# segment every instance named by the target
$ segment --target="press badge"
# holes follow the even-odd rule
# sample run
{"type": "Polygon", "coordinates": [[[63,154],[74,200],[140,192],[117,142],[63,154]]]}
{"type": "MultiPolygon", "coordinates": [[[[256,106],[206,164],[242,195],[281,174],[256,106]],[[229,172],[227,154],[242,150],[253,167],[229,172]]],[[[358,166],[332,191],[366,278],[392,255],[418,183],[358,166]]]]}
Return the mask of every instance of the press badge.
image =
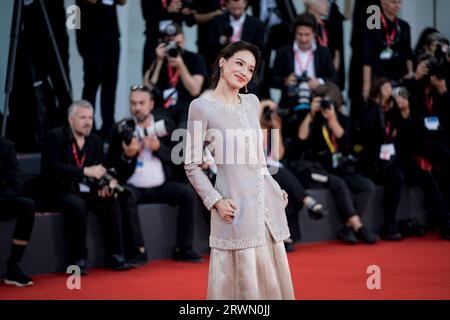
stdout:
{"type": "Polygon", "coordinates": [[[391,48],[386,48],[388,49],[383,50],[380,55],[380,59],[383,60],[388,60],[392,59],[394,52],[391,48]]]}
{"type": "Polygon", "coordinates": [[[163,91],[163,97],[164,101],[169,101],[170,99],[170,104],[167,106],[172,106],[176,104],[178,99],[178,90],[177,92],[176,88],[170,88],[163,91]]]}
{"type": "Polygon", "coordinates": [[[430,131],[434,131],[438,130],[438,129],[440,125],[438,117],[432,116],[434,117],[425,117],[424,120],[425,127],[430,131]]]}
{"type": "Polygon", "coordinates": [[[144,162],[142,160],[138,160],[136,164],[136,168],[138,169],[142,169],[144,166],[144,162]]]}
{"type": "Polygon", "coordinates": [[[332,156],[332,165],[333,169],[337,169],[339,166],[340,160],[342,156],[342,154],[340,153],[334,153],[332,156]]]}
{"type": "Polygon", "coordinates": [[[114,5],[114,0],[102,0],[102,3],[103,5],[112,6],[114,5]]]}
{"type": "Polygon", "coordinates": [[[387,161],[391,160],[391,158],[395,156],[396,153],[394,144],[390,143],[392,144],[383,144],[380,149],[380,159],[383,160],[387,161]]]}
{"type": "Polygon", "coordinates": [[[79,183],[79,189],[80,193],[90,193],[91,191],[91,190],[89,186],[83,183],[79,183]]]}

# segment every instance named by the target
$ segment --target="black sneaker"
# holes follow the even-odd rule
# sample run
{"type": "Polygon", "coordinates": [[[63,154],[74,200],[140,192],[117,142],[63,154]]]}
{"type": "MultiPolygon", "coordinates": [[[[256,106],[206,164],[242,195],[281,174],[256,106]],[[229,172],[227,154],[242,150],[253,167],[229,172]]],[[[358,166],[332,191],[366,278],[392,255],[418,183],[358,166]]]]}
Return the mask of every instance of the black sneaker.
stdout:
{"type": "Polygon", "coordinates": [[[109,257],[108,258],[106,262],[106,267],[113,270],[118,271],[125,271],[130,269],[130,267],[125,260],[123,256],[118,254],[114,254],[109,257]]]}
{"type": "Polygon", "coordinates": [[[363,226],[356,232],[356,237],[363,242],[367,244],[372,244],[376,243],[379,239],[377,235],[368,230],[367,228],[363,226]]]}
{"type": "Polygon", "coordinates": [[[140,252],[138,253],[127,260],[127,264],[128,264],[130,268],[136,268],[143,265],[147,264],[148,261],[147,258],[146,252],[140,252]]]}
{"type": "Polygon", "coordinates": [[[348,244],[357,244],[358,240],[353,229],[349,226],[346,225],[338,232],[337,237],[338,239],[348,244]]]}
{"type": "Polygon", "coordinates": [[[7,285],[13,285],[17,287],[24,287],[33,285],[32,279],[25,274],[21,268],[19,264],[8,264],[4,282],[7,285]]]}
{"type": "Polygon", "coordinates": [[[199,254],[195,252],[192,248],[186,249],[175,248],[173,255],[173,259],[177,261],[181,261],[199,263],[204,261],[204,260],[199,254]]]}
{"type": "Polygon", "coordinates": [[[76,260],[74,264],[78,266],[80,270],[80,274],[83,276],[86,276],[88,273],[87,263],[86,259],[78,259],[80,260],[76,260]]]}
{"type": "Polygon", "coordinates": [[[399,231],[396,224],[394,224],[396,223],[385,226],[384,230],[382,233],[382,237],[384,240],[393,241],[399,241],[403,239],[402,235],[399,231]]]}

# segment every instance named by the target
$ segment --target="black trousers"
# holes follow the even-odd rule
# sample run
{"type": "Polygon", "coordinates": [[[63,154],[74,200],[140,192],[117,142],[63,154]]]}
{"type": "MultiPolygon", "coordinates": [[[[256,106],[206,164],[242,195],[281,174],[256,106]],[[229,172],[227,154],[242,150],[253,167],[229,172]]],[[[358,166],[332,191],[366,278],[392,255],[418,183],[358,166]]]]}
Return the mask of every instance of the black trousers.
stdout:
{"type": "Polygon", "coordinates": [[[450,220],[450,212],[449,208],[446,204],[444,194],[439,185],[432,173],[423,170],[412,164],[411,164],[405,167],[405,172],[407,180],[411,186],[418,186],[424,194],[424,200],[427,213],[427,226],[430,228],[434,228],[437,224],[446,225],[450,220]]]}
{"type": "Polygon", "coordinates": [[[84,79],[84,84],[82,98],[88,100],[95,108],[96,96],[101,85],[101,114],[103,123],[101,131],[103,135],[107,135],[114,124],[114,115],[116,95],[116,89],[118,77],[119,58],[120,54],[120,45],[119,38],[113,37],[105,37],[101,38],[84,36],[79,36],[77,39],[79,51],[83,59],[84,79]]]}
{"type": "Polygon", "coordinates": [[[0,195],[0,220],[7,220],[17,218],[17,220],[14,231],[13,235],[13,239],[25,241],[29,241],[31,234],[34,222],[35,217],[34,212],[34,204],[33,200],[25,197],[12,196],[6,195],[0,195]]]}
{"type": "Polygon", "coordinates": [[[405,180],[405,176],[404,171],[398,162],[375,172],[369,175],[369,178],[375,183],[384,187],[383,205],[385,220],[385,225],[394,224],[397,220],[397,212],[401,198],[401,194],[403,185],[405,180]]]}
{"type": "MultiPolygon", "coordinates": [[[[194,219],[194,212],[197,208],[198,205],[197,196],[194,190],[191,186],[181,183],[173,181],[169,181],[158,187],[148,188],[138,188],[128,185],[127,188],[132,193],[135,203],[139,204],[150,203],[165,203],[179,207],[177,223],[177,246],[181,249],[187,249],[192,247],[193,241],[194,219]]],[[[130,206],[129,209],[136,210],[135,207],[130,206]]],[[[131,215],[135,215],[133,212],[131,215]]]]}
{"type": "Polygon", "coordinates": [[[291,163],[293,170],[305,187],[312,189],[328,188],[335,200],[338,212],[342,220],[346,221],[350,218],[356,215],[361,216],[367,208],[374,193],[375,187],[373,183],[367,178],[361,175],[354,173],[343,173],[339,176],[328,172],[317,162],[303,161],[291,163]],[[314,181],[311,176],[313,172],[327,177],[327,181],[323,183],[314,181]]]}
{"type": "Polygon", "coordinates": [[[119,195],[119,201],[121,210],[122,218],[122,230],[124,245],[124,249],[125,257],[130,258],[139,253],[139,247],[145,247],[137,205],[136,199],[128,188],[127,190],[119,195]]]}
{"type": "Polygon", "coordinates": [[[91,209],[99,217],[106,251],[107,255],[119,254],[123,254],[123,243],[121,227],[121,215],[119,201],[113,197],[107,198],[84,198],[76,194],[68,192],[63,192],[57,197],[58,201],[58,210],[62,212],[64,216],[64,225],[69,247],[72,262],[81,259],[86,259],[88,254],[86,244],[88,213],[91,209]]]}
{"type": "Polygon", "coordinates": [[[286,168],[278,168],[278,170],[273,176],[282,189],[286,191],[289,200],[286,209],[286,214],[288,225],[292,239],[296,241],[301,239],[301,236],[299,226],[299,212],[303,207],[303,200],[308,196],[303,186],[300,182],[291,171],[286,168]]]}

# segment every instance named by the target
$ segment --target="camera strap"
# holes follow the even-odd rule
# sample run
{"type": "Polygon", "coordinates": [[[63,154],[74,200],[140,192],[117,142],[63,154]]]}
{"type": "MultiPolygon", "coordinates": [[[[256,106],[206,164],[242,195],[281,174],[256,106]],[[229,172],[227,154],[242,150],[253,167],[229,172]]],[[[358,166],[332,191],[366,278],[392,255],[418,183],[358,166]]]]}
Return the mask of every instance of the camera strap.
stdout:
{"type": "Polygon", "coordinates": [[[381,21],[383,25],[386,35],[386,43],[388,48],[390,48],[394,42],[396,38],[397,34],[397,29],[399,29],[398,18],[396,17],[394,22],[395,24],[395,26],[391,33],[392,34],[389,34],[389,30],[386,18],[385,17],[383,13],[381,16],[381,21]]]}
{"type": "Polygon", "coordinates": [[[387,122],[385,128],[386,138],[389,140],[394,140],[397,135],[397,128],[392,129],[392,124],[390,120],[387,120],[387,122]]]}
{"type": "Polygon", "coordinates": [[[82,168],[86,159],[86,152],[84,152],[82,157],[81,160],[79,159],[78,154],[77,148],[75,142],[73,142],[72,146],[72,150],[75,161],[78,168],[82,168]]]}
{"type": "Polygon", "coordinates": [[[326,143],[331,153],[334,154],[338,151],[338,146],[336,138],[334,134],[331,134],[331,137],[328,129],[325,124],[322,127],[322,133],[326,143]]]}
{"type": "Polygon", "coordinates": [[[317,33],[317,39],[320,45],[326,47],[328,47],[329,40],[328,39],[328,33],[325,26],[324,22],[321,20],[319,23],[321,34],[317,33]]]}
{"type": "Polygon", "coordinates": [[[171,94],[167,97],[167,99],[164,104],[164,108],[168,108],[172,105],[174,98],[175,93],[177,92],[176,88],[179,80],[180,74],[180,72],[178,68],[175,72],[173,67],[172,66],[168,64],[168,73],[169,83],[171,87],[173,90],[171,94]]]}
{"type": "Polygon", "coordinates": [[[426,87],[425,90],[425,101],[427,109],[430,115],[432,114],[434,102],[434,99],[431,93],[431,89],[430,87],[426,87]]]}

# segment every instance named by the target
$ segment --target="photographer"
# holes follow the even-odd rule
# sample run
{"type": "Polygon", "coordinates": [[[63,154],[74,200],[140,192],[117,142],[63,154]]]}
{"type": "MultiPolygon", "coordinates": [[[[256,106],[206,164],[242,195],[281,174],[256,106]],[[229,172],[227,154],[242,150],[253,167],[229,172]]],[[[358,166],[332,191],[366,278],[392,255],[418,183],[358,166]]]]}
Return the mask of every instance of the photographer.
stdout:
{"type": "Polygon", "coordinates": [[[316,96],[311,103],[311,110],[298,128],[298,138],[304,145],[304,154],[299,156],[308,161],[291,163],[294,171],[310,188],[326,186],[335,198],[339,214],[346,225],[338,233],[338,238],[346,243],[355,244],[359,240],[371,244],[378,240],[377,236],[363,226],[360,216],[365,210],[369,204],[374,192],[374,184],[368,179],[355,173],[355,163],[348,149],[348,118],[340,112],[342,97],[339,89],[335,84],[329,84],[318,87],[315,92],[316,96]],[[354,202],[351,195],[355,197],[354,202]]]}
{"type": "Polygon", "coordinates": [[[372,78],[381,77],[385,77],[393,81],[400,82],[414,77],[413,58],[411,43],[411,29],[409,24],[405,21],[397,17],[399,10],[400,12],[402,2],[398,0],[381,0],[381,9],[382,7],[381,19],[382,29],[367,30],[364,40],[363,57],[363,75],[362,96],[365,102],[369,98],[372,78]]]}
{"type": "MultiPolygon", "coordinates": [[[[204,260],[192,248],[194,229],[194,213],[198,205],[195,191],[188,185],[172,180],[171,140],[170,132],[174,127],[170,120],[152,113],[154,105],[153,95],[149,88],[143,85],[138,85],[131,88],[130,97],[130,110],[133,117],[127,126],[123,128],[123,121],[114,127],[110,137],[110,146],[107,157],[106,162],[117,169],[120,183],[126,183],[126,189],[130,191],[132,195],[122,207],[124,214],[136,217],[130,228],[140,231],[139,221],[137,213],[137,204],[148,203],[166,203],[179,206],[177,233],[177,246],[174,250],[173,259],[191,262],[200,262],[204,260]]],[[[142,236],[134,241],[135,248],[143,244],[142,236]]]]}
{"type": "Polygon", "coordinates": [[[387,240],[401,240],[402,236],[397,227],[396,215],[400,201],[403,184],[405,180],[405,175],[402,163],[402,159],[407,151],[408,146],[414,141],[411,137],[412,123],[408,99],[404,89],[402,93],[398,88],[393,92],[392,83],[386,78],[378,78],[373,81],[369,101],[360,108],[359,122],[361,130],[359,134],[361,140],[362,150],[358,156],[358,170],[378,184],[383,186],[385,191],[383,200],[384,216],[384,224],[381,236],[387,240]]]}
{"type": "Polygon", "coordinates": [[[281,118],[277,113],[278,107],[276,103],[270,100],[262,100],[260,104],[260,124],[263,131],[264,149],[267,156],[268,167],[277,172],[272,176],[279,184],[281,188],[287,192],[289,201],[286,210],[286,214],[291,238],[285,241],[286,251],[290,252],[294,251],[294,242],[301,240],[299,225],[299,211],[305,206],[311,219],[320,219],[326,214],[323,209],[323,206],[310,196],[306,192],[304,188],[300,182],[290,170],[284,166],[281,162],[284,157],[285,151],[281,132],[282,124],[281,118]],[[281,135],[273,136],[277,131],[281,135]]]}
{"type": "Polygon", "coordinates": [[[209,68],[213,64],[221,49],[230,43],[232,43],[240,40],[249,42],[255,45],[263,52],[264,48],[265,32],[263,24],[256,18],[246,14],[246,9],[248,4],[248,0],[225,0],[226,11],[222,14],[215,17],[214,18],[211,24],[208,37],[208,45],[210,49],[209,55],[207,59],[209,68]]]}
{"type": "Polygon", "coordinates": [[[164,41],[157,46],[156,51],[156,59],[145,75],[144,79],[144,83],[151,88],[155,88],[159,93],[162,99],[162,105],[157,105],[155,111],[167,117],[170,117],[178,128],[186,128],[189,104],[196,97],[200,95],[206,76],[206,68],[204,60],[201,55],[185,50],[185,38],[180,26],[176,24],[169,24],[164,31],[164,41]]]}
{"type": "MultiPolygon", "coordinates": [[[[295,40],[293,44],[284,47],[278,50],[276,56],[272,73],[272,86],[282,90],[282,95],[280,103],[280,107],[284,109],[297,110],[302,110],[309,109],[309,104],[311,95],[311,91],[327,81],[337,82],[337,75],[329,49],[317,44],[314,39],[318,26],[315,17],[309,13],[304,13],[299,16],[294,24],[293,29],[295,36],[295,40]]],[[[286,129],[284,132],[286,138],[296,137],[296,132],[304,114],[301,114],[298,121],[287,119],[293,125],[286,123],[286,129]]]]}
{"type": "Polygon", "coordinates": [[[93,107],[87,100],[75,101],[69,108],[68,115],[69,126],[60,127],[49,132],[43,146],[41,170],[49,198],[47,200],[53,207],[64,215],[64,224],[70,252],[70,264],[79,265],[82,274],[87,274],[87,251],[86,242],[88,211],[92,210],[99,216],[103,229],[104,242],[107,255],[106,267],[116,270],[126,270],[130,268],[123,259],[120,206],[114,194],[117,184],[117,180],[104,178],[108,177],[106,168],[102,165],[103,157],[103,143],[99,137],[91,133],[93,126],[93,107]]]}
{"type": "Polygon", "coordinates": [[[14,144],[0,136],[0,220],[7,220],[17,218],[11,244],[11,251],[9,259],[7,263],[5,279],[4,280],[5,284],[20,287],[33,285],[32,281],[22,270],[20,266],[20,262],[27,246],[30,238],[34,222],[34,201],[23,196],[24,190],[24,184],[16,154],[14,144]]]}
{"type": "Polygon", "coordinates": [[[159,43],[160,39],[163,35],[164,30],[169,24],[174,23],[181,25],[183,21],[187,20],[189,15],[192,13],[190,9],[184,6],[184,2],[192,2],[193,0],[189,1],[175,0],[141,0],[141,6],[142,14],[146,24],[146,28],[144,33],[146,38],[143,54],[143,75],[152,64],[155,59],[155,50],[159,43]]]}

